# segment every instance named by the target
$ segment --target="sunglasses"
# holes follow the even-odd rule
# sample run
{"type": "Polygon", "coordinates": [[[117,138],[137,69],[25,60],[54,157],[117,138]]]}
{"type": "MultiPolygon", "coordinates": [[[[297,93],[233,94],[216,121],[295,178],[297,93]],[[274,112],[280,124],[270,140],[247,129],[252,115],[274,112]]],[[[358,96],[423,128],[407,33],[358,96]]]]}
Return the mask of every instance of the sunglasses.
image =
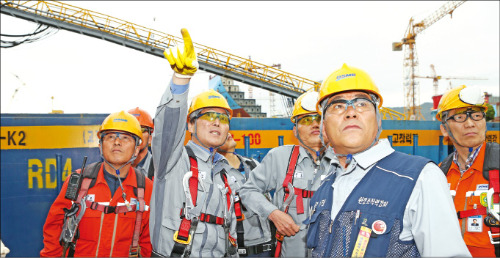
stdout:
{"type": "Polygon", "coordinates": [[[141,132],[144,133],[146,132],[151,133],[151,128],[147,127],[141,127],[141,132]]]}
{"type": "Polygon", "coordinates": [[[297,121],[298,124],[303,125],[311,125],[315,120],[318,123],[322,122],[321,121],[321,116],[317,114],[313,115],[307,115],[301,118],[297,121]]]}
{"type": "Polygon", "coordinates": [[[208,112],[200,114],[195,118],[199,118],[210,122],[216,121],[214,120],[219,119],[220,123],[223,124],[228,124],[230,123],[230,119],[228,115],[223,113],[213,112],[208,112]]]}

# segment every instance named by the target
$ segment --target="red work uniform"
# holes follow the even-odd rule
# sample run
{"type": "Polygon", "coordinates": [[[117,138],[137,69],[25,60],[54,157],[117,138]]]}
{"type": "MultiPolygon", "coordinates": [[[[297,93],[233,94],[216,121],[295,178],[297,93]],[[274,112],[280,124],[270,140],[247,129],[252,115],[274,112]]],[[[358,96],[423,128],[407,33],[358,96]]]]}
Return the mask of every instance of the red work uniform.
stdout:
{"type": "MultiPolygon", "coordinates": [[[[486,143],[483,144],[476,158],[470,168],[461,175],[459,168],[455,162],[452,162],[449,170],[447,176],[448,183],[450,184],[450,190],[455,190],[456,194],[454,198],[454,203],[456,211],[470,210],[476,208],[484,208],[480,201],[479,190],[489,190],[488,181],[483,176],[483,166],[485,154],[486,143]],[[473,191],[474,195],[471,194],[471,197],[466,198],[466,192],[473,191]]],[[[496,257],[494,247],[490,242],[490,239],[488,235],[489,227],[485,225],[483,221],[486,215],[485,214],[475,220],[483,226],[481,227],[474,227],[472,224],[472,218],[464,218],[459,220],[464,240],[470,252],[473,257],[496,257]]]]}
{"type": "MultiPolygon", "coordinates": [[[[74,257],[101,257],[105,256],[122,257],[128,257],[130,246],[132,241],[136,217],[136,212],[117,213],[111,213],[105,214],[100,211],[87,208],[79,226],[80,237],[77,241],[74,257]]],[[[64,216],[63,208],[71,208],[72,202],[64,197],[67,188],[68,180],[66,180],[58,196],[50,208],[44,227],[43,233],[44,239],[44,248],[40,251],[40,256],[60,257],[62,254],[62,249],[59,240],[63,224],[64,216]]],[[[124,201],[122,197],[122,189],[118,188],[112,197],[103,173],[103,166],[102,164],[93,187],[89,189],[87,195],[94,199],[92,201],[111,206],[123,205],[124,201]]],[[[143,212],[139,241],[140,253],[143,257],[150,256],[152,248],[150,241],[149,224],[149,216],[150,214],[149,209],[143,212]]],[[[137,187],[137,181],[134,168],[130,168],[129,172],[122,184],[125,191],[127,200],[131,203],[131,198],[138,199],[134,192],[134,187],[137,187]]],[[[145,204],[149,206],[153,187],[152,181],[146,178],[145,183],[144,198],[145,204]]]]}

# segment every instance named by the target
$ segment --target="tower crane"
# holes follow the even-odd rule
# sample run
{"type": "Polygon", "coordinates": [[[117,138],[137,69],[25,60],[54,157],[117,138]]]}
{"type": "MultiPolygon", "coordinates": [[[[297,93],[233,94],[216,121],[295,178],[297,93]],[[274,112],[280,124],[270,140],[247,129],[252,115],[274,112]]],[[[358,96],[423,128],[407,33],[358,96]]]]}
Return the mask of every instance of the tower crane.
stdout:
{"type": "Polygon", "coordinates": [[[393,42],[392,47],[393,51],[400,51],[404,48],[404,59],[403,63],[404,71],[403,83],[405,96],[405,100],[404,107],[406,118],[412,120],[425,120],[420,110],[418,81],[415,80],[418,67],[418,60],[416,46],[416,36],[436,22],[448,14],[452,15],[453,11],[459,6],[463,4],[466,1],[449,1],[442,6],[437,10],[426,18],[419,22],[414,22],[413,16],[411,17],[404,37],[400,42],[393,42]]]}
{"type": "Polygon", "coordinates": [[[438,90],[438,80],[442,79],[447,80],[451,80],[455,79],[460,80],[487,80],[486,78],[468,77],[443,77],[439,75],[436,74],[435,67],[433,64],[430,65],[431,69],[431,76],[415,76],[415,78],[423,78],[432,79],[433,81],[433,91],[434,95],[432,96],[437,96],[439,95],[438,90]]]}

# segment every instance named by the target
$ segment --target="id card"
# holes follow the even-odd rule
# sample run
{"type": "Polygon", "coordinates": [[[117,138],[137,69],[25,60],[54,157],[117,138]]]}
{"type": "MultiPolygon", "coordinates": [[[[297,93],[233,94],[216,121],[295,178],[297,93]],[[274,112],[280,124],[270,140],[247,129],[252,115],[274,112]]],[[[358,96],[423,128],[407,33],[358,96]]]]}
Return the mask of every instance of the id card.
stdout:
{"type": "Polygon", "coordinates": [[[352,257],[363,257],[365,253],[370,237],[372,231],[369,227],[361,226],[354,248],[352,255],[352,257]]]}
{"type": "Polygon", "coordinates": [[[477,216],[472,216],[467,218],[467,231],[470,232],[482,232],[483,228],[483,220],[481,215],[475,215],[477,216]]]}

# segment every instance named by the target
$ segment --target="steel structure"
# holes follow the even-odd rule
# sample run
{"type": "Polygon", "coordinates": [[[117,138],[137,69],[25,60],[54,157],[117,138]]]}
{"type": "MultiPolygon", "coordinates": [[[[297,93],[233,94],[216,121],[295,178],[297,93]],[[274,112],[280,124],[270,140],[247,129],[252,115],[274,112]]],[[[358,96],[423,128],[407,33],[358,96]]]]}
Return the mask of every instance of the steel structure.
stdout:
{"type": "MultiPolygon", "coordinates": [[[[58,28],[105,40],[163,58],[163,49],[182,43],[181,38],[135,24],[103,14],[64,3],[53,1],[2,1],[1,13],[58,28]]],[[[198,43],[194,43],[200,65],[200,69],[215,74],[236,80],[250,85],[268,90],[294,99],[311,88],[318,90],[320,83],[312,80],[289,73],[276,68],[218,50],[198,43]]]]}
{"type": "Polygon", "coordinates": [[[403,65],[404,69],[403,82],[405,98],[404,109],[406,118],[412,120],[424,120],[420,110],[419,89],[418,81],[414,79],[418,73],[418,59],[416,47],[416,36],[436,22],[448,14],[452,15],[452,13],[458,6],[462,5],[465,1],[449,1],[442,6],[437,10],[426,18],[419,22],[415,23],[412,16],[409,22],[404,38],[399,42],[394,42],[392,45],[393,51],[401,51],[404,45],[404,58],[403,65]]]}
{"type": "Polygon", "coordinates": [[[435,96],[439,95],[438,90],[438,82],[440,79],[451,80],[455,79],[462,80],[487,80],[486,78],[466,77],[446,77],[440,76],[436,74],[435,68],[433,64],[430,65],[432,71],[431,76],[415,76],[415,78],[423,78],[432,79],[433,81],[433,90],[434,96],[435,96]]]}
{"type": "MultiPolygon", "coordinates": [[[[104,40],[163,58],[163,49],[182,43],[181,38],[125,21],[114,17],[56,1],[13,1],[3,0],[0,8],[1,13],[34,22],[104,40]]],[[[200,69],[218,75],[257,87],[282,95],[287,109],[287,114],[291,114],[294,100],[303,93],[310,89],[319,90],[320,82],[315,81],[280,70],[280,65],[274,65],[269,66],[197,43],[193,43],[197,53],[200,69]]],[[[384,119],[404,119],[404,115],[387,108],[382,108],[381,112],[384,119]]]]}

